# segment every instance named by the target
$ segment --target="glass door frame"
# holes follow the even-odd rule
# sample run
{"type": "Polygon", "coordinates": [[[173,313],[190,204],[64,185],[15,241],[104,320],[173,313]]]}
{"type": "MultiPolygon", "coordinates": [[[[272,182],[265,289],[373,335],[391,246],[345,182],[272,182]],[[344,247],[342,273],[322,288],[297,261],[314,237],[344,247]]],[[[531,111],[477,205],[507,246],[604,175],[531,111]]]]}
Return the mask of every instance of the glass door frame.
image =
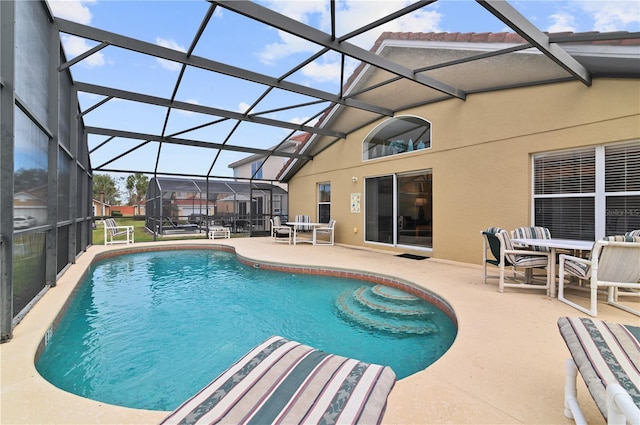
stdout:
{"type": "Polygon", "coordinates": [[[432,225],[433,221],[432,213],[433,199],[432,169],[425,169],[416,171],[396,173],[365,177],[364,186],[364,243],[371,244],[399,247],[405,247],[409,249],[431,252],[433,251],[432,225]],[[423,207],[428,206],[431,212],[431,216],[429,219],[429,228],[428,232],[431,233],[431,242],[430,246],[405,243],[400,243],[400,230],[409,230],[416,237],[416,241],[420,242],[421,232],[428,230],[419,228],[417,221],[421,214],[417,213],[415,218],[413,214],[400,216],[399,197],[400,193],[399,180],[404,177],[427,175],[431,175],[431,186],[422,192],[416,192],[416,199],[413,204],[417,211],[420,206],[417,201],[418,198],[426,200],[421,202],[426,202],[423,207]],[[368,185],[373,179],[392,177],[392,217],[394,217],[392,224],[392,239],[391,243],[378,240],[371,240],[367,239],[369,234],[368,224],[370,220],[369,214],[370,210],[367,197],[368,193],[368,185]],[[407,227],[407,229],[400,229],[400,222],[407,227]],[[414,220],[413,224],[408,223],[409,220],[414,220]]]}

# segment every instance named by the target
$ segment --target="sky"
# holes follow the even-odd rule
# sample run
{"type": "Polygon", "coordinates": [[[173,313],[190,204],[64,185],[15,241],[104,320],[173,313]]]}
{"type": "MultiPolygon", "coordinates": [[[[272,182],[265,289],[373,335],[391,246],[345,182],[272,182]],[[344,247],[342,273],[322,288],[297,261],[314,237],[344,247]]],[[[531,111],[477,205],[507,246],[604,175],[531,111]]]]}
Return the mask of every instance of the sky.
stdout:
{"type": "MultiPolygon", "coordinates": [[[[203,0],[162,1],[90,0],[48,0],[55,16],[184,52],[188,49],[209,7],[209,3],[203,0]]],[[[317,51],[318,47],[301,39],[255,22],[218,7],[193,54],[278,78],[317,51]]],[[[509,3],[540,29],[550,32],[625,31],[640,31],[640,2],[619,0],[578,0],[556,1],[513,0],[509,3]]],[[[74,80],[113,87],[165,98],[171,97],[181,68],[179,64],[133,53],[111,46],[70,67],[74,80]]],[[[133,105],[125,101],[109,101],[84,116],[86,125],[155,134],[177,135],[194,140],[223,142],[235,123],[228,121],[183,133],[187,129],[212,122],[212,118],[202,114],[180,111],[172,112],[165,128],[166,111],[157,107],[133,105]]],[[[440,0],[431,5],[349,41],[368,50],[382,31],[423,32],[502,32],[511,30],[473,0],[440,0]]],[[[264,92],[265,87],[191,68],[187,70],[176,95],[176,100],[244,113],[264,92]]],[[[337,14],[336,31],[339,36],[397,10],[409,3],[403,0],[372,1],[368,0],[341,0],[336,2],[337,14]]],[[[286,80],[333,93],[339,93],[340,75],[340,57],[335,54],[326,54],[286,80]]],[[[329,1],[296,0],[292,1],[258,1],[262,5],[321,30],[329,32],[329,1]]],[[[161,168],[170,172],[208,173],[213,161],[211,149],[173,147],[164,145],[159,164],[161,168]]],[[[290,131],[243,123],[236,129],[234,144],[267,148],[279,143],[290,131]]],[[[152,173],[158,148],[146,144],[107,166],[116,169],[135,169],[152,173]]],[[[139,145],[139,141],[123,140],[101,146],[105,136],[92,136],[89,141],[93,168],[102,165],[106,160],[139,145]]],[[[252,112],[274,110],[292,103],[302,103],[310,99],[275,89],[252,112]]],[[[273,111],[265,117],[302,124],[327,104],[286,111],[273,111]]],[[[93,42],[63,34],[62,39],[67,60],[97,45],[93,42]]],[[[210,174],[217,176],[232,176],[228,164],[245,157],[243,153],[223,152],[210,174]]],[[[99,102],[103,97],[81,93],[80,104],[85,109],[99,102]]],[[[354,61],[348,61],[346,79],[357,65],[354,61]]]]}

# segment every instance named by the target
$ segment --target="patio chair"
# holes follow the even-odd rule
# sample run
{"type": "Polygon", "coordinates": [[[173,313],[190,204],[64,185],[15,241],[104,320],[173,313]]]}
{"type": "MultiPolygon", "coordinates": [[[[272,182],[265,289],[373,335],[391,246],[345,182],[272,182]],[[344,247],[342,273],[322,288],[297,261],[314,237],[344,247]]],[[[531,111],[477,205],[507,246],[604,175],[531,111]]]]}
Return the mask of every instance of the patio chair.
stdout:
{"type": "Polygon", "coordinates": [[[289,244],[291,244],[293,236],[293,230],[291,227],[281,224],[280,218],[277,216],[270,219],[271,227],[271,232],[274,242],[286,242],[289,244]]]}
{"type": "Polygon", "coordinates": [[[104,244],[107,245],[123,243],[126,244],[134,243],[134,226],[118,226],[113,218],[109,218],[104,220],[104,244]]]}
{"type": "MultiPolygon", "coordinates": [[[[511,231],[511,235],[512,239],[551,239],[551,234],[549,228],[538,226],[531,226],[529,227],[519,227],[511,231]]],[[[513,244],[515,249],[525,249],[534,251],[551,252],[551,248],[543,246],[531,246],[514,243],[513,244]]],[[[533,269],[526,269],[525,273],[529,274],[526,278],[531,280],[533,269]]]]}
{"type": "Polygon", "coordinates": [[[608,424],[640,424],[640,374],[638,370],[640,328],[633,326],[587,318],[569,317],[561,317],[558,321],[558,328],[572,356],[565,364],[564,415],[580,425],[587,423],[578,403],[576,381],[579,372],[599,410],[608,424]]]}
{"type": "Polygon", "coordinates": [[[193,223],[181,224],[176,221],[171,217],[167,216],[163,218],[165,219],[164,220],[170,224],[172,228],[177,229],[194,229],[198,228],[198,225],[193,223]]]}
{"type": "MultiPolygon", "coordinates": [[[[309,215],[296,215],[295,218],[295,222],[306,223],[311,223],[311,219],[309,215]]],[[[310,225],[297,225],[296,227],[296,231],[301,232],[307,232],[312,230],[312,226],[310,225]]]]}
{"type": "MultiPolygon", "coordinates": [[[[519,227],[515,229],[511,232],[511,237],[514,239],[551,239],[551,235],[549,229],[545,227],[537,226],[533,226],[531,227],[519,227]]],[[[534,246],[523,246],[530,250],[539,251],[550,252],[551,249],[548,247],[534,246]]],[[[520,245],[516,245],[514,242],[514,246],[519,247],[523,247],[520,245]]]]}
{"type": "Polygon", "coordinates": [[[334,233],[336,220],[331,219],[326,226],[313,227],[313,241],[314,245],[334,245],[334,233]],[[321,240],[316,237],[319,235],[328,235],[328,241],[321,240]]]}
{"type": "Polygon", "coordinates": [[[515,249],[512,245],[508,232],[500,228],[493,227],[481,232],[484,237],[484,275],[483,282],[487,284],[487,278],[499,278],[499,292],[503,292],[505,287],[509,287],[525,289],[545,289],[548,296],[550,290],[552,278],[548,272],[550,268],[550,252],[523,250],[525,249],[515,249]],[[535,283],[532,274],[526,273],[524,281],[517,281],[515,273],[513,277],[505,277],[505,267],[510,267],[527,269],[538,268],[547,268],[547,275],[544,285],[535,283]],[[487,264],[499,267],[499,275],[490,277],[487,273],[487,264]],[[493,259],[488,256],[489,252],[493,255],[493,259]],[[511,280],[510,284],[506,282],[507,278],[511,280]]]}
{"type": "Polygon", "coordinates": [[[208,228],[208,239],[212,239],[213,241],[216,237],[225,238],[230,238],[230,229],[226,227],[222,226],[211,226],[209,227],[208,228]]]}
{"type": "Polygon", "coordinates": [[[610,236],[595,242],[589,258],[585,259],[564,254],[560,254],[559,273],[559,282],[558,299],[563,302],[591,316],[597,316],[598,291],[605,287],[607,295],[607,303],[630,313],[640,316],[640,311],[618,302],[618,297],[625,294],[619,293],[618,289],[623,288],[631,290],[640,290],[640,236],[610,236]],[[564,294],[566,284],[564,279],[567,275],[576,277],[589,282],[590,304],[589,309],[567,299],[564,294]]]}

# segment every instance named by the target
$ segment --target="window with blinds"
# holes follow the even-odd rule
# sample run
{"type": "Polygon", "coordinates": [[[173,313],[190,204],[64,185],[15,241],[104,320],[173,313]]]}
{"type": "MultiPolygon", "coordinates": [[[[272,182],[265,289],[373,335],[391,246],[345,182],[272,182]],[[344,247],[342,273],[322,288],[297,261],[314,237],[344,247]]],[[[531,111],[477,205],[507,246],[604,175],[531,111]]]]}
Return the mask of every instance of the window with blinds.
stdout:
{"type": "Polygon", "coordinates": [[[544,154],[535,157],[534,162],[535,172],[535,179],[534,194],[539,195],[578,194],[593,194],[595,190],[595,150],[593,148],[575,151],[544,154]]]}
{"type": "Polygon", "coordinates": [[[533,175],[534,221],[535,225],[549,228],[553,237],[586,240],[595,240],[606,235],[623,234],[628,231],[640,228],[640,142],[594,147],[568,151],[547,153],[535,155],[533,159],[534,177],[533,175]]]}
{"type": "Polygon", "coordinates": [[[595,208],[596,176],[596,160],[594,148],[563,152],[555,152],[538,155],[534,157],[534,199],[535,225],[549,228],[553,237],[562,238],[588,240],[593,240],[595,236],[594,218],[595,208]]]}
{"type": "Polygon", "coordinates": [[[606,206],[606,235],[620,234],[630,230],[640,229],[640,143],[611,146],[605,147],[605,184],[606,206]]]}

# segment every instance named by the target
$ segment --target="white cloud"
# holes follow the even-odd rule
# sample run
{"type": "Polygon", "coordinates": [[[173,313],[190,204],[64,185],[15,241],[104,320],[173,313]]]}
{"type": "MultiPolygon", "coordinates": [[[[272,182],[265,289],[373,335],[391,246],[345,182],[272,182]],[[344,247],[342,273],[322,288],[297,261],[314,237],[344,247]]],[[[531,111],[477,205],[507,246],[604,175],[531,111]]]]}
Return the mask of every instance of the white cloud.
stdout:
{"type": "Polygon", "coordinates": [[[89,9],[86,5],[95,3],[95,0],[49,0],[49,4],[52,10],[54,16],[87,25],[91,23],[92,15],[89,9]]]}
{"type": "MultiPolygon", "coordinates": [[[[189,116],[187,115],[192,115],[195,113],[194,112],[186,110],[180,109],[175,109],[179,114],[189,116]]],[[[195,105],[200,105],[200,103],[198,100],[194,99],[185,99],[184,101],[185,103],[189,103],[195,105]]]]}
{"type": "Polygon", "coordinates": [[[294,124],[300,124],[306,123],[306,124],[305,125],[309,126],[313,126],[317,123],[318,119],[317,118],[308,123],[305,122],[307,122],[308,121],[310,117],[294,117],[288,121],[294,124]]]}
{"type": "Polygon", "coordinates": [[[280,60],[296,53],[315,53],[319,48],[314,44],[285,32],[278,31],[278,35],[281,40],[278,42],[267,44],[258,55],[261,62],[267,65],[274,65],[280,60]]]}
{"type": "MultiPolygon", "coordinates": [[[[337,14],[336,31],[337,36],[344,35],[373,21],[400,9],[411,2],[405,0],[383,1],[344,0],[336,3],[336,7],[340,9],[337,14]]],[[[419,10],[410,14],[349,40],[349,42],[367,50],[371,48],[378,37],[383,31],[404,32],[421,32],[440,31],[440,23],[443,16],[437,10],[423,11],[419,10]]],[[[329,3],[324,1],[279,1],[270,1],[269,7],[284,15],[326,32],[330,32],[330,18],[329,3]]],[[[314,53],[320,49],[317,45],[278,30],[279,41],[266,45],[258,54],[261,62],[268,65],[276,64],[280,60],[297,53],[314,53]]],[[[340,60],[339,55],[333,55],[311,64],[304,68],[303,73],[308,77],[318,82],[339,81],[340,75],[340,60]]]]}
{"type": "Polygon", "coordinates": [[[241,102],[238,106],[238,112],[244,113],[248,110],[251,105],[248,104],[244,102],[241,102]]]}
{"type": "Polygon", "coordinates": [[[591,15],[594,21],[592,30],[603,32],[620,31],[628,30],[633,31],[637,31],[640,23],[640,3],[636,0],[631,1],[627,0],[606,1],[578,0],[577,5],[587,13],[591,15]]]}
{"type": "Polygon", "coordinates": [[[321,82],[329,82],[339,80],[340,76],[341,68],[341,63],[337,61],[325,62],[323,63],[313,62],[304,67],[302,71],[304,75],[316,81],[321,82]]]}
{"type": "Polygon", "coordinates": [[[549,20],[553,22],[547,29],[550,33],[561,32],[565,32],[567,31],[572,32],[576,31],[577,28],[575,23],[575,19],[573,15],[569,13],[557,13],[550,16],[549,20]]]}
{"type": "MultiPolygon", "coordinates": [[[[156,43],[157,45],[175,50],[186,53],[186,48],[178,44],[177,42],[159,37],[156,37],[156,43]]],[[[181,68],[181,63],[171,61],[163,59],[156,58],[157,62],[164,68],[171,71],[179,71],[181,68]]]]}
{"type": "MultiPolygon", "coordinates": [[[[382,32],[438,32],[442,30],[440,26],[443,16],[438,10],[418,10],[378,27],[349,41],[365,49],[370,49],[382,32]]],[[[350,0],[346,2],[347,9],[340,12],[337,31],[339,35],[348,33],[373,21],[396,11],[410,2],[388,1],[383,2],[359,1],[350,0]]]]}
{"type": "MultiPolygon", "coordinates": [[[[64,48],[65,53],[70,57],[67,59],[71,59],[89,50],[92,46],[88,45],[86,40],[75,36],[66,35],[62,35],[61,38],[64,48]]],[[[80,62],[81,65],[90,68],[102,66],[106,64],[106,60],[104,54],[99,51],[89,56],[80,62]]]]}
{"type": "MultiPolygon", "coordinates": [[[[96,0],[49,0],[49,4],[55,17],[65,19],[86,25],[90,25],[93,17],[88,5],[96,3],[96,0]]],[[[66,55],[71,59],[85,52],[91,48],[85,39],[70,35],[62,34],[61,39],[66,55]]],[[[97,52],[80,62],[81,66],[92,68],[102,66],[108,62],[103,53],[97,52]]]]}

